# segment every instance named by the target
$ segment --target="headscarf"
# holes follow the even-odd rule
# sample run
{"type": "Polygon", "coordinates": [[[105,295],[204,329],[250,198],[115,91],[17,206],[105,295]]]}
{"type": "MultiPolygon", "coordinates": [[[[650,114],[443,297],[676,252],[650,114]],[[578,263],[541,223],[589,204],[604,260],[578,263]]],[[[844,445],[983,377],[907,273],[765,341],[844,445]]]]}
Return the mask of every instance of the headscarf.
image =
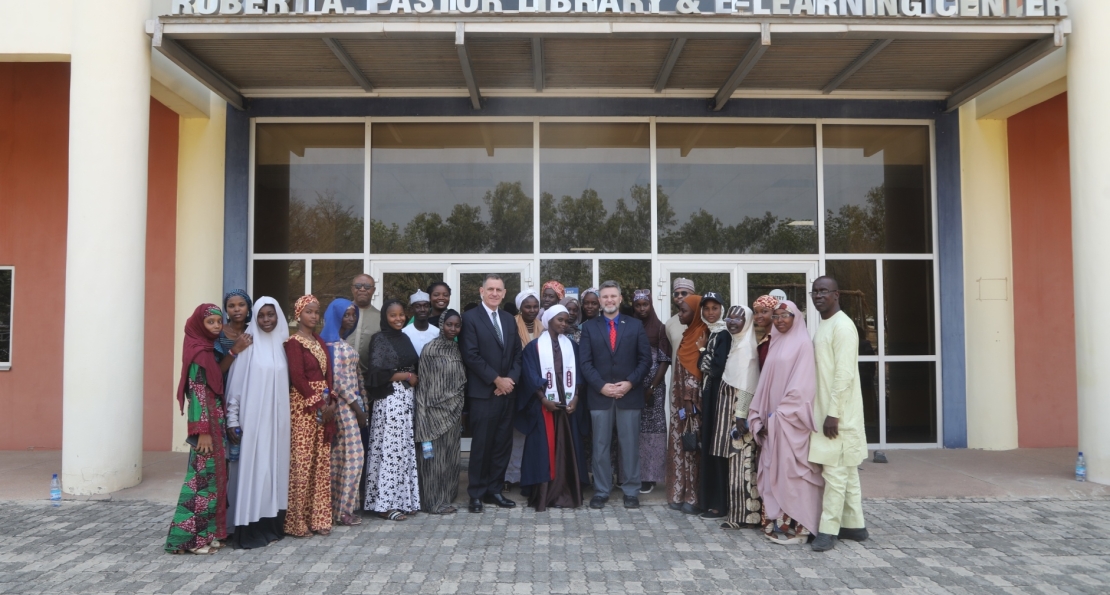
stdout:
{"type": "Polygon", "coordinates": [[[560,313],[567,313],[569,316],[569,312],[562,304],[557,304],[546,310],[542,317],[543,328],[547,328],[551,320],[560,313]]]}
{"type": "MultiPolygon", "coordinates": [[[[580,301],[576,297],[568,296],[559,301],[559,305],[566,307],[571,303],[575,303],[578,304],[578,313],[575,319],[568,320],[568,324],[576,326],[580,323],[582,315],[581,309],[581,305],[580,301]]],[[[569,307],[568,310],[569,313],[569,307]]]]}
{"type": "Polygon", "coordinates": [[[546,289],[550,288],[554,290],[559,300],[562,300],[565,296],[565,287],[559,282],[555,280],[551,280],[545,283],[544,283],[541,289],[541,292],[546,289]]]}
{"type": "Polygon", "coordinates": [[[754,327],[753,314],[748,307],[740,305],[745,315],[744,325],[739,333],[733,335],[729,355],[722,376],[722,381],[735,388],[753,395],[757,386],[759,374],[754,327]]]}
{"type": "Polygon", "coordinates": [[[700,315],[701,296],[693,293],[682,300],[695,312],[694,318],[684,331],[677,352],[678,360],[687,371],[700,382],[702,375],[699,365],[700,350],[696,343],[698,338],[707,333],[707,327],[700,315]]]}
{"type": "Polygon", "coordinates": [[[757,307],[765,307],[773,310],[778,307],[779,301],[771,295],[762,295],[753,302],[753,309],[757,307]]]}
{"type": "Polygon", "coordinates": [[[451,317],[459,317],[461,323],[461,314],[457,311],[453,309],[449,308],[440,313],[440,337],[443,338],[443,323],[447,321],[451,317]]]}
{"type": "MultiPolygon", "coordinates": [[[[705,319],[700,307],[698,311],[698,316],[707,326],[711,334],[715,334],[726,330],[727,326],[723,318],[725,313],[724,304],[717,300],[711,300],[714,301],[718,301],[722,308],[722,315],[716,322],[710,323],[705,319]]],[[[702,299],[702,306],[706,300],[702,299]]]]}
{"type": "Polygon", "coordinates": [[[204,325],[204,319],[211,315],[223,316],[222,310],[214,304],[206,303],[198,306],[186,322],[182,358],[182,366],[177,395],[179,405],[183,414],[190,364],[195,363],[205,369],[206,385],[216,394],[222,395],[224,391],[223,374],[215,358],[214,343],[219,336],[210,332],[204,325]]]}
{"type": "Polygon", "coordinates": [[[341,337],[342,322],[346,312],[354,303],[344,298],[336,298],[328,307],[324,314],[324,325],[321,332],[321,336],[333,360],[335,356],[334,349],[335,343],[350,336],[358,327],[359,308],[355,307],[356,322],[354,326],[341,337]]]}
{"type": "Polygon", "coordinates": [[[384,304],[381,310],[380,331],[372,336],[369,348],[368,371],[365,376],[368,396],[375,400],[389,396],[393,390],[392,375],[400,370],[414,371],[419,357],[409,337],[399,329],[394,329],[388,322],[387,313],[394,304],[404,306],[400,300],[390,300],[384,304]]]}
{"type": "Polygon", "coordinates": [[[648,301],[650,308],[646,317],[641,318],[633,308],[633,315],[642,321],[649,341],[649,345],[653,348],[659,348],[661,339],[665,339],[666,335],[665,326],[658,317],[651,299],[651,289],[636,289],[633,295],[633,304],[637,301],[644,300],[648,301]]]}
{"type": "Polygon", "coordinates": [[[533,297],[537,299],[537,303],[541,302],[538,295],[534,290],[530,289],[525,289],[517,294],[515,301],[518,312],[523,302],[523,301],[529,297],[533,297]]]}
{"type": "Polygon", "coordinates": [[[225,313],[227,309],[227,303],[230,298],[234,296],[242,297],[245,300],[247,308],[247,316],[244,323],[250,323],[254,317],[253,302],[247,291],[240,289],[234,289],[226,294],[223,301],[225,313]]]}
{"type": "MultiPolygon", "coordinates": [[[[583,292],[580,296],[580,318],[583,322],[585,319],[584,308],[582,307],[586,296],[592,293],[597,298],[600,304],[600,297],[598,288],[594,287],[590,287],[583,292]]],[[[600,309],[598,314],[600,316],[600,309]]]]}
{"type": "Polygon", "coordinates": [[[314,296],[310,294],[302,296],[296,300],[294,307],[294,321],[299,321],[299,318],[304,309],[310,304],[314,302],[318,304],[319,300],[314,296]]]}

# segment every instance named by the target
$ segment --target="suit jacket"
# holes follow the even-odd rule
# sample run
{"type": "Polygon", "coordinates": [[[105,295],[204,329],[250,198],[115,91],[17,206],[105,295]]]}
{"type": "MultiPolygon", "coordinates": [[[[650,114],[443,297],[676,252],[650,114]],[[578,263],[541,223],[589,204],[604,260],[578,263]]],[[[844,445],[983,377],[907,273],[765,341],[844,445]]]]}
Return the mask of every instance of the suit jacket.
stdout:
{"type": "Polygon", "coordinates": [[[482,304],[462,314],[463,325],[459,338],[462,357],[467,373],[467,397],[481,399],[493,398],[495,389],[494,380],[498,377],[511,378],[516,384],[520,379],[522,346],[517,332],[515,318],[502,310],[497,311],[504,338],[504,348],[497,340],[492,320],[482,304]]]}
{"type": "Polygon", "coordinates": [[[642,323],[633,317],[621,314],[617,324],[616,350],[610,349],[608,320],[603,314],[583,323],[579,349],[581,374],[587,384],[586,394],[589,408],[593,410],[608,410],[614,400],[600,393],[604,384],[628,381],[634,386],[624,397],[615,400],[619,409],[644,409],[644,390],[639,390],[651,363],[650,345],[642,323]]]}

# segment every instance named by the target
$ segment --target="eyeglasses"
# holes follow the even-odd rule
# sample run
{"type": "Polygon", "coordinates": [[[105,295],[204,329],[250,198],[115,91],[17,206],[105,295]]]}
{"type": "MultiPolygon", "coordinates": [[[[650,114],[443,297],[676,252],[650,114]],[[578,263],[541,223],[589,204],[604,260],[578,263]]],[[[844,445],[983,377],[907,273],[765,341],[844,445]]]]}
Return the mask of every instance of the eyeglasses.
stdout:
{"type": "Polygon", "coordinates": [[[374,285],[365,283],[356,283],[351,286],[355,289],[364,290],[370,290],[374,289],[374,285]]]}
{"type": "Polygon", "coordinates": [[[692,294],[691,293],[687,291],[675,291],[672,295],[676,298],[682,298],[687,297],[692,294]]]}
{"type": "Polygon", "coordinates": [[[820,290],[809,291],[809,295],[815,297],[824,297],[832,293],[837,290],[820,289],[820,290]]]}
{"type": "Polygon", "coordinates": [[[775,314],[770,317],[774,320],[783,320],[794,317],[794,314],[790,313],[784,313],[780,314],[775,314]]]}

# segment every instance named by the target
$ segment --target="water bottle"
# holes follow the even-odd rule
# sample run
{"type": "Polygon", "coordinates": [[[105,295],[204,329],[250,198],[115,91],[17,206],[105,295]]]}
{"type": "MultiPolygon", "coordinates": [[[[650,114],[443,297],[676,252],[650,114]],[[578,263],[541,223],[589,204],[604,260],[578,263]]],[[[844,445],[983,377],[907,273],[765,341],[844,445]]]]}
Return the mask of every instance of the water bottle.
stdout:
{"type": "Polygon", "coordinates": [[[426,441],[421,443],[423,457],[425,460],[434,458],[433,447],[432,442],[426,441]]]}
{"type": "MultiPolygon", "coordinates": [[[[240,451],[241,443],[231,443],[229,446],[228,461],[233,462],[238,462],[240,455],[240,451]]],[[[240,428],[237,427],[232,429],[233,432],[237,438],[241,441],[242,432],[240,428]]]]}
{"type": "Polygon", "coordinates": [[[50,484],[50,498],[52,506],[56,507],[60,506],[62,498],[60,482],[57,474],[55,472],[52,476],[50,484]]]}
{"type": "Polygon", "coordinates": [[[1079,451],[1075,469],[1075,477],[1077,482],[1086,482],[1086,468],[1085,459],[1083,453],[1079,451]]]}

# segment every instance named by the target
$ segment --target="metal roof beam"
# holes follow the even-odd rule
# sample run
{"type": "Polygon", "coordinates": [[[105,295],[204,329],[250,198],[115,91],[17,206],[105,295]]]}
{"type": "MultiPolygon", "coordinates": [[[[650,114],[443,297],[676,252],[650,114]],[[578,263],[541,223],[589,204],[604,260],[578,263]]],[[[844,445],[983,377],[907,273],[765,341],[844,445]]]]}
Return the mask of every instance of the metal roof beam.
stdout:
{"type": "Polygon", "coordinates": [[[673,40],[669,51],[658,74],[654,87],[654,90],[657,94],[665,89],[674,67],[682,51],[687,40],[685,37],[678,37],[673,40]]]}
{"type": "Polygon", "coordinates": [[[373,86],[365,75],[337,39],[326,37],[322,40],[330,49],[347,70],[358,85],[368,92],[373,91],[373,86]]]}
{"type": "Polygon", "coordinates": [[[533,77],[534,87],[537,92],[543,92],[545,83],[543,45],[543,37],[533,37],[531,41],[533,69],[533,77]]]}
{"type": "Polygon", "coordinates": [[[977,76],[954,91],[946,101],[946,112],[950,112],[1004,81],[1023,69],[1058,49],[1062,42],[1062,38],[1046,37],[1027,46],[992,68],[977,76]]]}
{"type": "Polygon", "coordinates": [[[464,26],[462,22],[456,24],[456,32],[455,43],[463,74],[469,94],[473,110],[477,110],[481,109],[481,98],[475,77],[465,41],[464,30],[464,26]]]}
{"type": "Polygon", "coordinates": [[[822,94],[828,95],[833,91],[838,88],[854,74],[891,43],[893,39],[882,39],[876,41],[831,80],[822,90],[822,94]]]}
{"type": "Polygon", "coordinates": [[[161,27],[155,29],[152,41],[153,47],[196,79],[218,96],[240,111],[244,111],[246,101],[236,86],[208,66],[177,42],[162,35],[161,27]]]}
{"type": "Polygon", "coordinates": [[[753,41],[734,70],[715,95],[712,101],[712,111],[720,111],[738,87],[755,66],[766,51],[771,42],[768,23],[763,23],[761,39],[753,41]]]}

